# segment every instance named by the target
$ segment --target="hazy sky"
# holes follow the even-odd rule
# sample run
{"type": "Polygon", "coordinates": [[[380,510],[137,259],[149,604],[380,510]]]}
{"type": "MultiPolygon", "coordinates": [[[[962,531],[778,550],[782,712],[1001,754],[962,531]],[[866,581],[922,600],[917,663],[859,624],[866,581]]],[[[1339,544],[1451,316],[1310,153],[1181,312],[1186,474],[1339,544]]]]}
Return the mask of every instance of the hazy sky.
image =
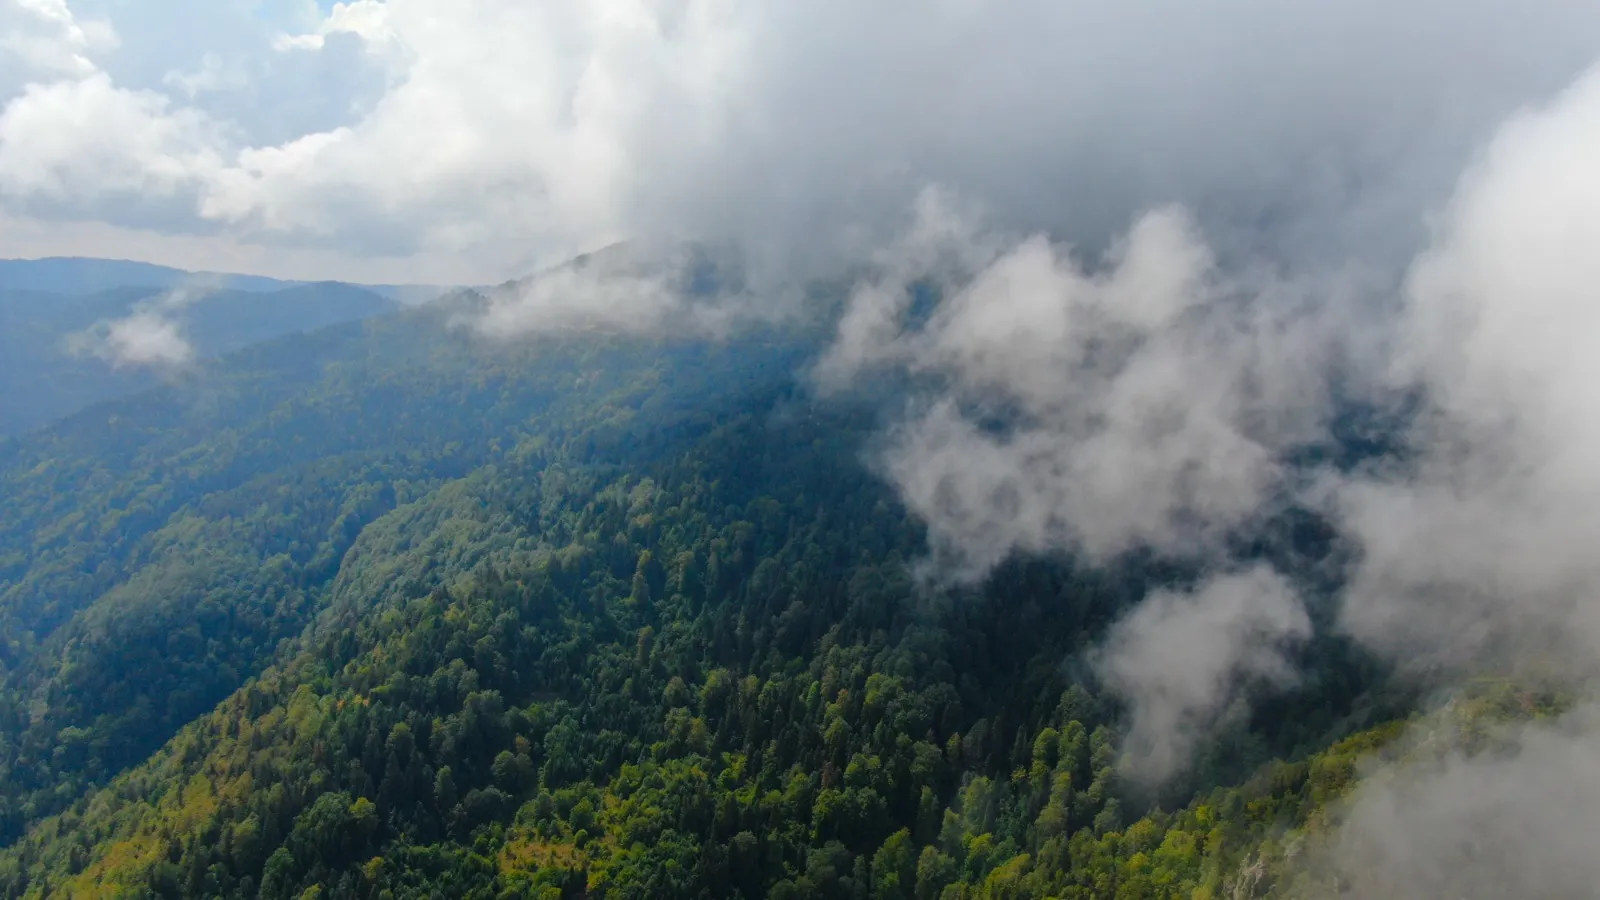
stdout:
{"type": "Polygon", "coordinates": [[[0,255],[91,254],[301,277],[481,282],[514,275],[623,237],[738,237],[759,250],[803,263],[861,249],[903,224],[921,190],[936,184],[965,196],[1003,224],[1094,244],[1123,231],[1145,207],[1178,201],[1198,211],[1220,253],[1238,245],[1293,256],[1386,255],[1404,260],[1422,232],[1419,212],[1444,199],[1464,161],[1508,112],[1556,92],[1600,51],[1600,5],[1580,0],[1468,5],[1442,0],[1141,0],[882,0],[366,0],[322,6],[307,0],[0,0],[0,255]]]}

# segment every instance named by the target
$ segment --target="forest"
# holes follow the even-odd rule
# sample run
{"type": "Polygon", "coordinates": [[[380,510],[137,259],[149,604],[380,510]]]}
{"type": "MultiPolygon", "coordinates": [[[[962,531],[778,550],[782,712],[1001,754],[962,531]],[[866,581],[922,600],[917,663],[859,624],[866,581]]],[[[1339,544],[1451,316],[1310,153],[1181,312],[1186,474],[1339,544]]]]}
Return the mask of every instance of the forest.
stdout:
{"type": "Polygon", "coordinates": [[[0,390],[7,396],[0,406],[0,438],[37,429],[94,403],[129,396],[161,385],[162,377],[145,367],[127,365],[104,347],[108,324],[137,322],[142,315],[151,324],[169,324],[159,313],[183,311],[183,327],[171,326],[199,356],[210,358],[284,335],[377,316],[395,309],[395,303],[369,290],[336,282],[291,286],[271,282],[261,285],[244,278],[204,280],[168,269],[167,284],[122,283],[105,279],[130,276],[125,267],[113,266],[102,276],[84,261],[62,261],[56,273],[42,261],[0,260],[0,390]]]}
{"type": "MultiPolygon", "coordinates": [[[[446,326],[447,304],[272,339],[202,364],[200,374],[93,406],[0,447],[0,897],[501,898],[1201,898],[1341,895],[1338,876],[1318,868],[1314,849],[1367,761],[1443,753],[1418,738],[1417,699],[1347,641],[1319,635],[1299,650],[1300,683],[1212,736],[1183,776],[1154,790],[1120,776],[1126,712],[1083,661],[1118,616],[1152,587],[1191,583],[1200,573],[1142,556],[1095,568],[1064,558],[1013,558],[977,587],[932,587],[919,573],[924,531],[864,460],[884,407],[871,397],[819,402],[799,374],[817,347],[805,331],[748,329],[728,341],[576,333],[491,345],[446,326]]],[[[1480,741],[1487,723],[1554,717],[1568,701],[1509,681],[1477,682],[1432,727],[1455,746],[1480,741]]],[[[1315,562],[1339,551],[1302,512],[1289,511],[1254,536],[1256,550],[1325,595],[1315,562]]]]}

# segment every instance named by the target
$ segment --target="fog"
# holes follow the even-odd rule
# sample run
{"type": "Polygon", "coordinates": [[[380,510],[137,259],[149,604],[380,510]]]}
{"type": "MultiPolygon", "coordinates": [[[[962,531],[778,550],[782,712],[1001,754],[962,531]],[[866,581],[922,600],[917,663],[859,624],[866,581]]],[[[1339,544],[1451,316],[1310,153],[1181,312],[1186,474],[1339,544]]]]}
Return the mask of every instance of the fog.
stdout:
{"type": "Polygon", "coordinates": [[[1176,203],[1192,209],[1220,254],[1261,253],[1307,266],[1352,258],[1399,266],[1425,236],[1418,213],[1443,199],[1472,151],[1512,109],[1558,90],[1600,51],[1600,10],[1580,0],[1487,4],[1217,0],[1205,4],[939,0],[917,3],[571,0],[533,5],[507,0],[441,6],[434,0],[357,0],[318,16],[265,9],[254,19],[174,5],[161,14],[180,20],[161,33],[114,5],[86,0],[4,0],[0,32],[10,52],[0,80],[0,212],[49,224],[70,244],[72,221],[279,249],[286,267],[312,253],[343,253],[346,279],[491,284],[620,240],[738,242],[762,270],[807,274],[868,253],[899,231],[918,194],[939,184],[987,211],[1001,227],[1101,249],[1146,210],[1176,203]],[[215,64],[211,35],[248,79],[215,64]],[[329,93],[305,91],[309,71],[329,93]]]}

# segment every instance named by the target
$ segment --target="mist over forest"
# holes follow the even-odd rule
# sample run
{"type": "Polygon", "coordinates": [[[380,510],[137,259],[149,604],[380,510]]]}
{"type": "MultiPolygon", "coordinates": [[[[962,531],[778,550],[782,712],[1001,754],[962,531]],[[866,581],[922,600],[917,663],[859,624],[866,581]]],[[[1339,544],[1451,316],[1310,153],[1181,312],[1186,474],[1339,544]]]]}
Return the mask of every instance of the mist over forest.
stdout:
{"type": "Polygon", "coordinates": [[[469,0],[177,0],[137,12],[109,0],[0,1],[0,897],[535,898],[1586,898],[1595,892],[1600,692],[1600,362],[1600,5],[1572,0],[1465,6],[1441,0],[845,3],[838,0],[469,0]]]}

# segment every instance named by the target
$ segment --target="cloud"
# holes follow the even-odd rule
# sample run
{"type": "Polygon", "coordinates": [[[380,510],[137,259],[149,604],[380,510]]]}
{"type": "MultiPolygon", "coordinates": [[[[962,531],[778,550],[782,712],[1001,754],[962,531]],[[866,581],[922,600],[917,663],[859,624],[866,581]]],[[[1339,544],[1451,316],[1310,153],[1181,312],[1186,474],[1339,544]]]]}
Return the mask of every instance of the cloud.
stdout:
{"type": "Polygon", "coordinates": [[[1114,626],[1095,654],[1095,667],[1108,689],[1129,705],[1122,773],[1144,786],[1161,784],[1184,769],[1194,748],[1244,711],[1261,691],[1285,688],[1297,679],[1286,653],[1311,635],[1311,621],[1294,588],[1276,571],[1230,558],[1230,536],[1292,498],[1296,488],[1289,452],[1325,437],[1334,408],[1331,381],[1371,351],[1359,300],[1342,280],[1290,282],[1250,266],[1223,266],[1187,212],[1170,207],[1149,211],[1096,259],[1040,235],[1020,238],[985,226],[947,194],[930,193],[901,240],[879,253],[845,305],[835,340],[812,373],[823,391],[842,391],[886,371],[910,387],[909,412],[887,435],[880,466],[910,510],[926,524],[931,553],[924,570],[940,581],[977,582],[1013,555],[1065,554],[1100,565],[1139,549],[1223,569],[1189,591],[1155,590],[1114,626]]]}
{"type": "Polygon", "coordinates": [[[377,0],[355,0],[334,4],[312,32],[296,34],[280,33],[273,40],[274,49],[280,52],[289,52],[299,50],[322,50],[326,45],[328,36],[343,33],[357,35],[369,43],[382,46],[398,42],[399,36],[389,24],[389,10],[384,3],[377,0]]]}
{"type": "Polygon", "coordinates": [[[0,97],[8,98],[28,83],[37,79],[84,77],[98,70],[90,58],[91,54],[114,47],[118,41],[115,32],[106,21],[78,22],[64,0],[8,0],[0,5],[0,93],[0,97]]]}
{"type": "Polygon", "coordinates": [[[1128,702],[1132,714],[1121,767],[1125,775],[1143,783],[1159,783],[1183,770],[1193,749],[1231,715],[1237,714],[1255,690],[1288,686],[1297,676],[1285,652],[1310,635],[1312,623],[1294,589],[1281,575],[1261,565],[1236,573],[1212,576],[1189,592],[1157,590],[1114,626],[1097,655],[1096,667],[1109,688],[1128,702]]]}
{"type": "Polygon", "coordinates": [[[950,218],[943,204],[927,201],[897,260],[855,290],[842,317],[837,340],[815,370],[822,387],[836,389],[876,368],[893,367],[932,384],[922,403],[891,435],[884,467],[910,509],[927,523],[939,574],[970,582],[1014,553],[1069,552],[1103,563],[1139,546],[1179,555],[1213,553],[1231,530],[1254,518],[1283,480],[1282,453],[1321,435],[1328,404],[1324,379],[1340,353],[1339,332],[1299,302],[1291,286],[1265,278],[1225,276],[1186,213],[1164,208],[1142,216],[1095,270],[1041,235],[1016,241],[971,237],[979,230],[950,218]],[[918,290],[943,295],[924,321],[911,314],[918,290]]]}
{"type": "MultiPolygon", "coordinates": [[[[1248,253],[1204,207],[1151,206],[1101,252],[977,223],[937,200],[923,202],[917,221],[851,294],[834,344],[815,369],[819,386],[840,391],[875,371],[898,373],[914,399],[887,437],[882,469],[928,530],[935,573],[973,582],[1013,554],[1065,553],[1097,563],[1140,549],[1225,568],[1237,565],[1227,538],[1289,502],[1320,504],[1358,556],[1340,597],[1339,628],[1416,676],[1444,685],[1481,671],[1551,679],[1585,693],[1600,661],[1600,569],[1592,550],[1600,541],[1600,416],[1593,284],[1600,283],[1600,179],[1590,161],[1600,152],[1599,69],[1511,115],[1453,169],[1431,220],[1420,205],[1411,212],[1429,240],[1411,245],[1394,219],[1377,254],[1334,240],[1327,256],[1302,256],[1267,237],[1248,253]],[[1295,451],[1326,439],[1340,409],[1333,396],[1379,405],[1421,399],[1398,453],[1349,472],[1300,470],[1295,451]],[[1383,261],[1403,251],[1411,259],[1387,286],[1383,261]]],[[[1181,696],[1162,708],[1124,678],[1115,688],[1133,700],[1129,756],[1155,780],[1175,770],[1193,740],[1181,696]]],[[[1231,657],[1200,652],[1155,668],[1163,683],[1208,685],[1231,657]]],[[[1175,615],[1172,597],[1157,593],[1127,621],[1162,623],[1175,615]]],[[[1369,212],[1357,203],[1340,208],[1328,237],[1369,212]]],[[[1289,193],[1285,209],[1291,223],[1321,207],[1289,193]]],[[[1219,619],[1249,628],[1249,611],[1220,606],[1219,619]]],[[[1204,722],[1214,693],[1199,689],[1194,707],[1204,722]]]]}
{"type": "Polygon", "coordinates": [[[1352,795],[1333,811],[1337,827],[1306,850],[1294,873],[1297,896],[1494,898],[1510,896],[1576,898],[1591,896],[1600,868],[1592,848],[1596,809],[1600,804],[1600,738],[1594,706],[1583,706],[1555,720],[1497,728],[1473,742],[1482,745],[1469,752],[1446,722],[1436,734],[1420,729],[1404,740],[1413,746],[1402,759],[1370,770],[1352,795]]]}
{"type": "MultiPolygon", "coordinates": [[[[936,197],[851,293],[833,345],[814,373],[822,388],[841,391],[872,373],[897,373],[913,397],[905,417],[886,436],[882,470],[928,528],[934,572],[974,582],[1010,555],[1065,553],[1100,563],[1138,549],[1236,568],[1227,538],[1288,502],[1319,503],[1358,555],[1340,599],[1339,628],[1413,675],[1444,685],[1482,671],[1552,679],[1586,695],[1600,659],[1600,568],[1592,549],[1600,543],[1600,430],[1594,285],[1600,282],[1600,179],[1590,161],[1600,154],[1599,69],[1512,115],[1446,172],[1432,220],[1415,192],[1404,204],[1428,241],[1413,243],[1386,213],[1377,252],[1338,237],[1351,222],[1373,222],[1363,201],[1337,205],[1323,256],[1265,237],[1250,251],[1202,199],[1191,208],[1158,205],[1130,215],[1127,232],[1098,249],[977,222],[936,197]],[[1339,410],[1334,394],[1373,404],[1420,399],[1400,452],[1348,473],[1325,469],[1309,480],[1289,462],[1300,448],[1325,439],[1339,410]],[[1385,285],[1385,261],[1408,259],[1403,276],[1385,285]]],[[[1250,695],[1215,689],[1245,652],[1227,639],[1265,622],[1288,642],[1308,634],[1296,602],[1234,607],[1207,594],[1200,614],[1158,591],[1107,638],[1108,684],[1130,700],[1129,771],[1155,782],[1175,771],[1209,722],[1250,695]],[[1188,618],[1224,623],[1215,640],[1198,639],[1194,656],[1148,650],[1193,627],[1188,618]]],[[[1283,211],[1293,232],[1320,204],[1289,191],[1283,211]]],[[[1256,672],[1287,673],[1271,653],[1256,672]]]]}
{"type": "Polygon", "coordinates": [[[153,312],[141,312],[106,323],[97,354],[119,368],[126,366],[178,365],[189,362],[194,354],[192,346],[184,336],[178,323],[153,312]]]}
{"type": "MultiPolygon", "coordinates": [[[[1586,838],[1600,826],[1593,786],[1600,775],[1600,719],[1593,704],[1600,644],[1600,567],[1592,550],[1600,537],[1600,402],[1595,396],[1596,290],[1600,269],[1590,248],[1600,244],[1600,180],[1590,162],[1600,151],[1600,73],[1597,68],[1551,101],[1511,117],[1465,173],[1400,290],[1374,398],[1393,392],[1422,398],[1401,452],[1351,474],[1323,473],[1329,511],[1360,554],[1341,597],[1339,628],[1396,663],[1400,674],[1455,693],[1472,677],[1496,673],[1578,697],[1578,708],[1553,720],[1459,732],[1435,718],[1413,729],[1406,757],[1369,770],[1324,832],[1314,834],[1298,887],[1344,896],[1588,897],[1599,874],[1586,838]]],[[[1210,690],[1237,646],[1214,637],[1249,632],[1263,614],[1217,602],[1214,617],[1202,617],[1168,594],[1155,594],[1114,629],[1102,652],[1102,673],[1133,708],[1127,746],[1133,774],[1158,780],[1178,768],[1194,739],[1184,711],[1225,709],[1236,697],[1210,690]],[[1217,624],[1210,633],[1191,619],[1217,624]]],[[[1269,603],[1289,639],[1306,636],[1307,623],[1269,603]]],[[[1267,654],[1263,671],[1287,675],[1282,656],[1267,654]]]]}
{"type": "Polygon", "coordinates": [[[0,196],[33,210],[97,215],[109,221],[149,219],[163,203],[186,194],[223,164],[212,148],[215,127],[201,115],[174,110],[163,95],[117,89],[102,72],[78,80],[31,85],[0,112],[0,196]],[[25,141],[6,138],[18,135],[29,135],[25,141]]]}
{"type": "MultiPolygon", "coordinates": [[[[1509,109],[1557,88],[1600,50],[1600,10],[1575,0],[1542,0],[1512,8],[1431,1],[1322,3],[1218,0],[1208,4],[937,0],[931,3],[568,0],[532,5],[511,0],[359,0],[313,18],[306,4],[181,3],[216,47],[180,42],[167,60],[155,51],[173,30],[144,25],[109,3],[81,0],[76,6],[113,15],[124,41],[116,53],[79,52],[120,91],[160,93],[169,102],[144,107],[186,135],[198,115],[207,123],[199,153],[130,147],[128,166],[148,160],[161,184],[184,184],[181,206],[156,193],[145,226],[277,245],[339,247],[352,261],[397,256],[479,267],[478,283],[524,272],[615,239],[737,241],[759,255],[810,268],[874,245],[927,184],[942,184],[985,205],[1008,230],[1042,232],[1097,251],[1140,210],[1177,203],[1193,209],[1222,255],[1265,244],[1273,254],[1322,260],[1354,252],[1408,256],[1421,235],[1415,213],[1448,192],[1450,173],[1509,109]],[[188,93],[209,51],[250,74],[243,87],[188,93]],[[181,178],[166,169],[175,158],[187,164],[181,178]]],[[[87,175],[110,132],[84,132],[44,153],[37,129],[0,130],[0,144],[18,159],[46,156],[87,175]]],[[[7,184],[10,208],[41,217],[96,217],[94,205],[52,206],[50,184],[24,178],[7,184]]],[[[141,221],[120,192],[129,177],[119,164],[104,191],[93,177],[78,182],[77,193],[119,204],[117,222],[141,221]]],[[[90,77],[63,69],[40,83],[90,77]]]]}
{"type": "Polygon", "coordinates": [[[1595,353],[1600,317],[1594,290],[1600,279],[1600,178],[1590,161],[1600,152],[1600,70],[1595,70],[1549,105],[1511,120],[1467,175],[1439,227],[1436,241],[1411,270],[1393,381],[1423,387],[1429,404],[1410,436],[1411,463],[1348,483],[1338,499],[1345,527],[1364,547],[1365,557],[1345,600],[1343,625],[1364,641],[1398,658],[1442,666],[1545,665],[1570,673],[1594,671],[1600,639],[1600,471],[1592,464],[1600,455],[1600,357],[1595,353]]]}
{"type": "Polygon", "coordinates": [[[96,356],[117,368],[134,367],[171,368],[185,366],[195,359],[195,349],[185,333],[183,314],[188,308],[214,293],[218,286],[212,279],[196,276],[188,282],[135,305],[128,315],[114,319],[102,320],[84,331],[68,336],[67,349],[75,354],[96,356]]]}
{"type": "Polygon", "coordinates": [[[663,248],[620,243],[548,271],[483,291],[477,302],[456,313],[451,321],[497,341],[573,330],[652,335],[724,336],[737,327],[760,321],[776,321],[793,311],[793,304],[776,303],[770,295],[759,301],[743,290],[736,262],[693,244],[663,248]]]}
{"type": "Polygon", "coordinates": [[[1600,534],[1600,399],[1595,398],[1598,264],[1591,249],[1600,242],[1600,179],[1590,162],[1600,150],[1600,70],[1596,68],[1550,102],[1511,117],[1466,174],[1407,278],[1388,372],[1393,389],[1418,389],[1424,399],[1402,457],[1338,483],[1331,497],[1338,523],[1363,554],[1344,593],[1339,627],[1395,662],[1402,673],[1448,689],[1482,673],[1502,674],[1578,698],[1577,708],[1555,719],[1462,732],[1444,715],[1414,727],[1409,754],[1369,771],[1303,860],[1300,885],[1344,896],[1589,897],[1600,874],[1588,837],[1600,829],[1600,716],[1593,705],[1600,643],[1600,568],[1593,551],[1600,534]]]}

